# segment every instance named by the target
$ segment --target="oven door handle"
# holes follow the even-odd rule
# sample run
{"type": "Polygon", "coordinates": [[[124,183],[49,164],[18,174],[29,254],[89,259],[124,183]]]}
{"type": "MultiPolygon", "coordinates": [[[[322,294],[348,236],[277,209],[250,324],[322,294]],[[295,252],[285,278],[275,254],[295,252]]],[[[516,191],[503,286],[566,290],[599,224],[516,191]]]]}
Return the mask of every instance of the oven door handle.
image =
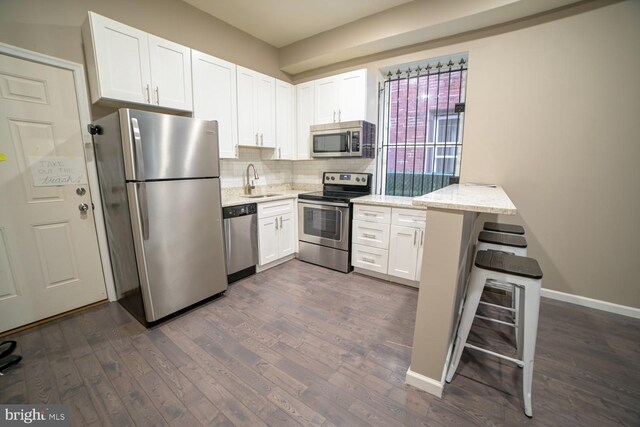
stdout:
{"type": "Polygon", "coordinates": [[[314,205],[331,206],[344,208],[348,208],[349,204],[348,203],[330,202],[326,201],[306,200],[299,199],[298,204],[304,205],[306,206],[313,207],[314,205]]]}

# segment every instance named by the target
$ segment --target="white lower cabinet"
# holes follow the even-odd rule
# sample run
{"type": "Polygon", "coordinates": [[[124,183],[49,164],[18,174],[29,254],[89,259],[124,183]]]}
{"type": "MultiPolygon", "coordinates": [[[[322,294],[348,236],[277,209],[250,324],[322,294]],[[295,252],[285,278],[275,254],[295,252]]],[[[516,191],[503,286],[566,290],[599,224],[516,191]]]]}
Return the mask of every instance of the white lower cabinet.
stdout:
{"type": "Polygon", "coordinates": [[[295,251],[295,225],[293,209],[293,200],[290,199],[286,200],[263,203],[258,204],[258,234],[259,256],[259,265],[264,266],[294,253],[295,251]]]}
{"type": "Polygon", "coordinates": [[[390,228],[389,224],[384,224],[357,220],[353,220],[352,239],[353,244],[357,244],[361,245],[385,249],[388,249],[390,228]]]}
{"type": "Polygon", "coordinates": [[[420,278],[424,243],[424,232],[426,221],[426,212],[422,210],[366,205],[356,205],[354,209],[353,232],[353,242],[352,265],[365,275],[368,270],[389,280],[418,287],[420,278]]]}
{"type": "Polygon", "coordinates": [[[385,274],[387,273],[388,255],[388,250],[379,248],[366,246],[358,244],[352,244],[352,265],[359,268],[385,274]]]}
{"type": "Polygon", "coordinates": [[[423,231],[417,228],[392,225],[390,233],[388,274],[410,280],[417,280],[416,276],[418,263],[418,253],[420,250],[420,241],[423,231]]]}

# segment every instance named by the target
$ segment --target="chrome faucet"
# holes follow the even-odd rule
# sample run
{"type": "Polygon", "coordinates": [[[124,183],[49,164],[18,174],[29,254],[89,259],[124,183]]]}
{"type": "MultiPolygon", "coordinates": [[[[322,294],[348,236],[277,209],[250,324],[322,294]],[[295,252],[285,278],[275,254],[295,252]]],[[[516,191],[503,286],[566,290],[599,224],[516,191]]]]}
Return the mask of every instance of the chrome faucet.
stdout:
{"type": "Polygon", "coordinates": [[[246,176],[246,185],[245,190],[246,194],[251,194],[251,190],[255,189],[255,185],[250,180],[250,168],[253,168],[254,174],[254,179],[258,181],[259,177],[257,171],[255,167],[251,162],[247,167],[246,176]]]}

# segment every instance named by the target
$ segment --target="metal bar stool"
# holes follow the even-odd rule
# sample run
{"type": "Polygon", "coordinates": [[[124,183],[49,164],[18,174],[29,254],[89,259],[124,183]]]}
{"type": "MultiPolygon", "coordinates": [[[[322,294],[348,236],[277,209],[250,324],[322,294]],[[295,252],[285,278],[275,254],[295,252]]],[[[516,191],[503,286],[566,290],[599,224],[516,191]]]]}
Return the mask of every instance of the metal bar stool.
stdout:
{"type": "Polygon", "coordinates": [[[459,326],[456,335],[451,363],[447,372],[446,381],[451,382],[459,363],[464,347],[481,351],[515,363],[523,368],[523,380],[524,412],[528,417],[532,417],[531,391],[532,385],[533,364],[536,344],[542,273],[538,262],[534,259],[492,250],[485,250],[477,252],[468,287],[459,326]],[[517,359],[507,356],[467,343],[468,337],[483,290],[488,280],[510,283],[520,289],[518,301],[519,306],[518,317],[518,336],[517,359]]]}

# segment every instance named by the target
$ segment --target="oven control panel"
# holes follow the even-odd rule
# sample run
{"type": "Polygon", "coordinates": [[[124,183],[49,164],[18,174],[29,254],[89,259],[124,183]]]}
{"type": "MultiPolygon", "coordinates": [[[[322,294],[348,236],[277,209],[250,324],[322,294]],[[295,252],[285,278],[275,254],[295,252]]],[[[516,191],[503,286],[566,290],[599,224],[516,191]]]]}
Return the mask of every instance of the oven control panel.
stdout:
{"type": "Polygon", "coordinates": [[[328,172],[323,173],[323,183],[326,184],[351,185],[361,186],[365,186],[369,185],[370,174],[364,173],[348,173],[328,172]]]}

